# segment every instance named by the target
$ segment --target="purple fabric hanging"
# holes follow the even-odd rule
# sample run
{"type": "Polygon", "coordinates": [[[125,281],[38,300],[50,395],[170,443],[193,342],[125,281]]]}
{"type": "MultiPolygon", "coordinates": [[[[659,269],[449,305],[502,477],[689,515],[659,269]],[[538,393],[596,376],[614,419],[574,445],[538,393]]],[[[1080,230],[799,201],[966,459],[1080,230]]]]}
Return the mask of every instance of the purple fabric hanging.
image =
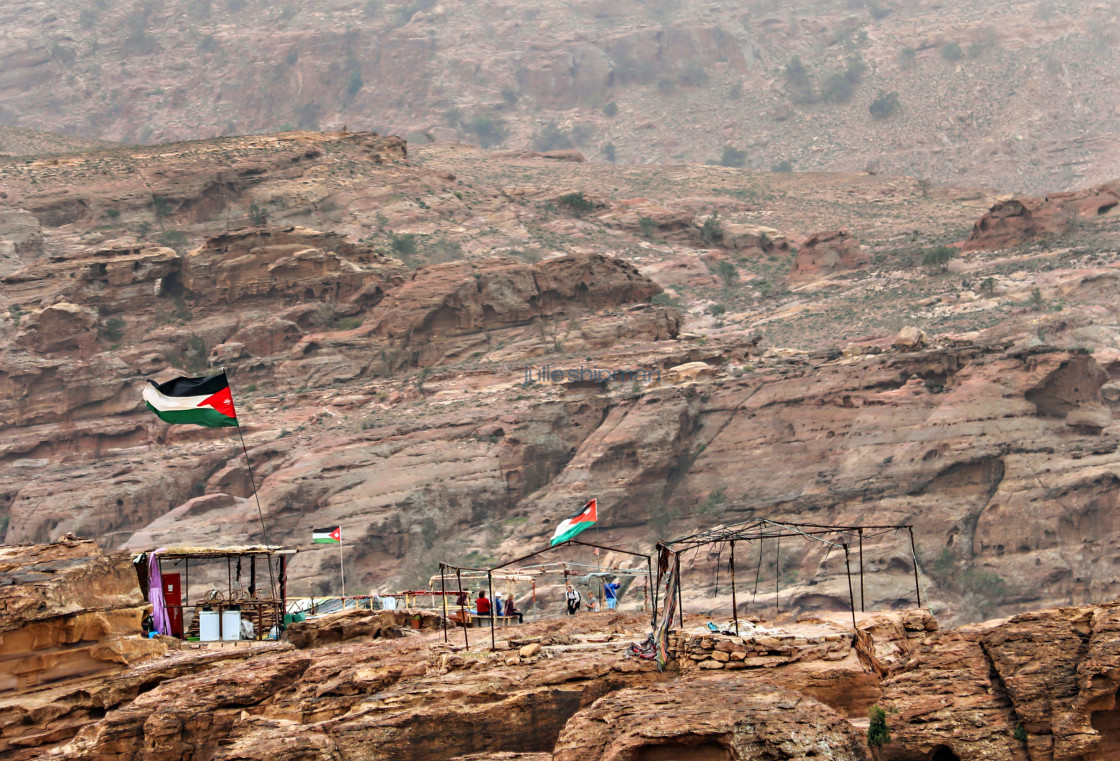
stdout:
{"type": "Polygon", "coordinates": [[[155,628],[158,633],[168,635],[172,632],[163,590],[162,577],[158,557],[159,553],[163,552],[167,548],[161,548],[149,554],[148,560],[149,570],[149,601],[153,607],[152,617],[155,628]]]}

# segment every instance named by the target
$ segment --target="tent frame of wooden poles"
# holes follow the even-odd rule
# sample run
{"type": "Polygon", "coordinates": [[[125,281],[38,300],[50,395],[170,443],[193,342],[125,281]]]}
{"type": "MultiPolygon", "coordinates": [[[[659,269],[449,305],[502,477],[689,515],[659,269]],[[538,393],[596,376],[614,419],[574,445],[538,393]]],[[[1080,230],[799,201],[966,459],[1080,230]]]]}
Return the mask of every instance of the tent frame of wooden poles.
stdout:
{"type": "MultiPolygon", "coordinates": [[[[735,543],[775,539],[780,547],[781,538],[799,538],[820,542],[844,552],[853,630],[857,629],[856,610],[851,565],[851,547],[848,541],[830,541],[826,536],[836,534],[855,534],[858,538],[858,569],[861,595],[860,610],[864,611],[864,581],[863,540],[865,531],[889,533],[905,529],[908,533],[913,565],[917,607],[921,608],[922,604],[916,548],[912,524],[884,525],[834,525],[784,522],[765,519],[755,519],[750,521],[713,528],[670,541],[657,542],[658,553],[668,552],[671,557],[664,563],[659,561],[658,588],[670,561],[675,565],[680,627],[684,626],[680,571],[680,558],[685,551],[707,545],[729,543],[733,615],[735,631],[738,636],[739,626],[735,580],[735,543]]],[[[776,574],[775,606],[777,606],[780,589],[780,565],[776,574]]]]}
{"type": "MultiPolygon", "coordinates": [[[[650,555],[629,550],[571,539],[488,568],[478,568],[459,566],[441,561],[439,565],[442,590],[446,585],[446,574],[454,571],[461,594],[462,590],[461,572],[485,573],[489,589],[490,599],[493,600],[493,582],[494,572],[535,557],[574,545],[585,546],[645,559],[647,566],[647,577],[653,592],[652,617],[651,626],[656,626],[657,614],[657,605],[656,588],[653,584],[652,559],[650,555]]],[[[490,614],[491,649],[496,651],[495,615],[490,614]]],[[[447,619],[446,596],[444,596],[444,613],[443,620],[444,640],[447,641],[447,619]]],[[[466,627],[464,627],[465,642],[469,648],[469,642],[466,638],[466,627]]]]}

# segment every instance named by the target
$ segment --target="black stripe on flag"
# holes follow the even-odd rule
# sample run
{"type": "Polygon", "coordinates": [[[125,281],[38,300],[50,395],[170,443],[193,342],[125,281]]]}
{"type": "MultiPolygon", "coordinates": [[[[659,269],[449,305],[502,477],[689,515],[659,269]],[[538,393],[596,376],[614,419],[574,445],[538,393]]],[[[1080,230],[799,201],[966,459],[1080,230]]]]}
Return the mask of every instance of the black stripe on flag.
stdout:
{"type": "Polygon", "coordinates": [[[210,396],[229,386],[225,371],[209,377],[180,377],[167,381],[162,384],[156,384],[150,381],[162,395],[173,397],[210,396]]]}

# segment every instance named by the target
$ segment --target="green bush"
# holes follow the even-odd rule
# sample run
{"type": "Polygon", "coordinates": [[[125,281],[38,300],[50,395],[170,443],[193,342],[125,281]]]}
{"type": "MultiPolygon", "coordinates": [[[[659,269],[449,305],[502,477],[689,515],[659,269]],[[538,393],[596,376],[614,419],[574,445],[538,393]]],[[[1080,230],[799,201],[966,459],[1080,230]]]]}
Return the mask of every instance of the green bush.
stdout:
{"type": "Polygon", "coordinates": [[[948,246],[939,246],[926,252],[922,260],[922,264],[929,268],[938,270],[942,272],[947,272],[949,264],[956,254],[956,250],[948,246]]]}
{"type": "Polygon", "coordinates": [[[887,119],[897,111],[900,106],[900,102],[898,93],[893,91],[888,93],[881,90],[877,97],[873,100],[869,106],[869,112],[872,117],[877,120],[887,119]]]}
{"type": "Polygon", "coordinates": [[[567,207],[575,213],[580,214],[593,210],[595,206],[594,202],[587,198],[580,190],[576,192],[563,195],[558,198],[557,202],[567,207]]]}
{"type": "Polygon", "coordinates": [[[821,88],[821,99],[826,102],[836,104],[848,102],[854,94],[855,87],[851,80],[843,73],[833,73],[826,78],[821,88]]]}
{"type": "Polygon", "coordinates": [[[161,217],[169,216],[173,211],[173,207],[169,199],[154,194],[152,203],[156,216],[161,217]]]}
{"type": "Polygon", "coordinates": [[[122,338],[125,321],[119,317],[111,317],[105,323],[100,332],[102,338],[111,343],[119,342],[122,338]]]}
{"type": "Polygon", "coordinates": [[[609,142],[602,146],[602,154],[606,160],[612,163],[616,162],[616,148],[613,143],[609,142]]]}
{"type": "Polygon", "coordinates": [[[956,62],[964,59],[964,53],[959,43],[955,42],[951,42],[943,46],[939,52],[941,57],[945,60],[951,62],[956,62]]]}
{"type": "Polygon", "coordinates": [[[722,239],[723,232],[722,225],[719,219],[718,211],[713,211],[706,219],[701,227],[702,238],[707,245],[712,245],[722,239]]]}
{"type": "Polygon", "coordinates": [[[726,313],[727,309],[723,304],[714,304],[710,306],[706,310],[709,315],[717,317],[722,315],[726,313]]]}
{"type": "Polygon", "coordinates": [[[681,307],[682,305],[680,299],[666,292],[662,292],[654,295],[651,299],[651,303],[655,305],[681,307]]]}
{"type": "Polygon", "coordinates": [[[609,102],[603,107],[602,112],[608,117],[612,118],[618,114],[619,110],[617,104],[613,101],[609,102]]]}
{"type": "Polygon", "coordinates": [[[503,100],[507,105],[512,106],[518,102],[519,94],[515,88],[511,86],[501,87],[500,94],[503,100]]]}
{"type": "Polygon", "coordinates": [[[269,213],[266,207],[262,207],[255,203],[251,203],[248,212],[251,224],[255,226],[262,226],[267,225],[269,218],[269,213]]]}
{"type": "Polygon", "coordinates": [[[417,243],[417,236],[413,233],[396,234],[391,232],[389,235],[391,248],[394,253],[400,256],[412,256],[416,254],[418,248],[417,243]]]}
{"type": "Polygon", "coordinates": [[[868,745],[877,758],[881,755],[882,747],[890,742],[890,734],[886,719],[886,712],[878,706],[873,706],[870,710],[867,738],[868,745]]]}
{"type": "Polygon", "coordinates": [[[739,275],[737,270],[731,262],[727,260],[720,260],[714,267],[713,271],[717,275],[724,286],[729,288],[738,283],[739,279],[739,275]]]}
{"type": "Polygon", "coordinates": [[[917,52],[913,47],[907,46],[902,49],[899,53],[899,61],[903,68],[911,68],[916,64],[917,52]]]}
{"type": "Polygon", "coordinates": [[[477,137],[481,147],[488,148],[501,144],[506,139],[507,133],[505,122],[500,119],[484,116],[475,116],[465,126],[466,130],[477,137]]]}
{"type": "Polygon", "coordinates": [[[540,152],[569,149],[574,147],[572,140],[555,122],[549,122],[534,135],[532,142],[533,149],[540,152]]]}
{"type": "Polygon", "coordinates": [[[180,251],[186,246],[187,240],[186,234],[178,230],[169,230],[163,232],[158,236],[157,241],[160,245],[180,251]]]}
{"type": "Polygon", "coordinates": [[[652,237],[658,231],[658,226],[654,219],[648,216],[643,216],[639,218],[639,225],[642,235],[646,237],[652,237]]]}
{"type": "Polygon", "coordinates": [[[788,160],[784,160],[776,164],[771,167],[771,171],[775,173],[791,173],[793,170],[792,163],[788,160]]]}
{"type": "Polygon", "coordinates": [[[785,76],[789,85],[795,89],[802,90],[809,88],[811,83],[808,73],[799,56],[794,56],[787,64],[785,68],[785,76]]]}
{"type": "Polygon", "coordinates": [[[742,167],[746,164],[747,155],[746,151],[737,149],[731,145],[725,145],[720,160],[720,164],[725,167],[742,167]]]}

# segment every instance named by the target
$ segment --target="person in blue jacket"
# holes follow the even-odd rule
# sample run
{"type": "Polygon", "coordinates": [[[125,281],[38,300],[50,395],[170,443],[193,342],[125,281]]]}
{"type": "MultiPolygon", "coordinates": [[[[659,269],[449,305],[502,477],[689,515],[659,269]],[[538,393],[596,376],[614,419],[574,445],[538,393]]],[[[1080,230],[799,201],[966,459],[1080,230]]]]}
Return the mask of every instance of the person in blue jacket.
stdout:
{"type": "Polygon", "coordinates": [[[604,585],[605,600],[607,609],[611,611],[616,610],[617,606],[618,591],[619,591],[621,584],[617,581],[606,583],[604,585]]]}

